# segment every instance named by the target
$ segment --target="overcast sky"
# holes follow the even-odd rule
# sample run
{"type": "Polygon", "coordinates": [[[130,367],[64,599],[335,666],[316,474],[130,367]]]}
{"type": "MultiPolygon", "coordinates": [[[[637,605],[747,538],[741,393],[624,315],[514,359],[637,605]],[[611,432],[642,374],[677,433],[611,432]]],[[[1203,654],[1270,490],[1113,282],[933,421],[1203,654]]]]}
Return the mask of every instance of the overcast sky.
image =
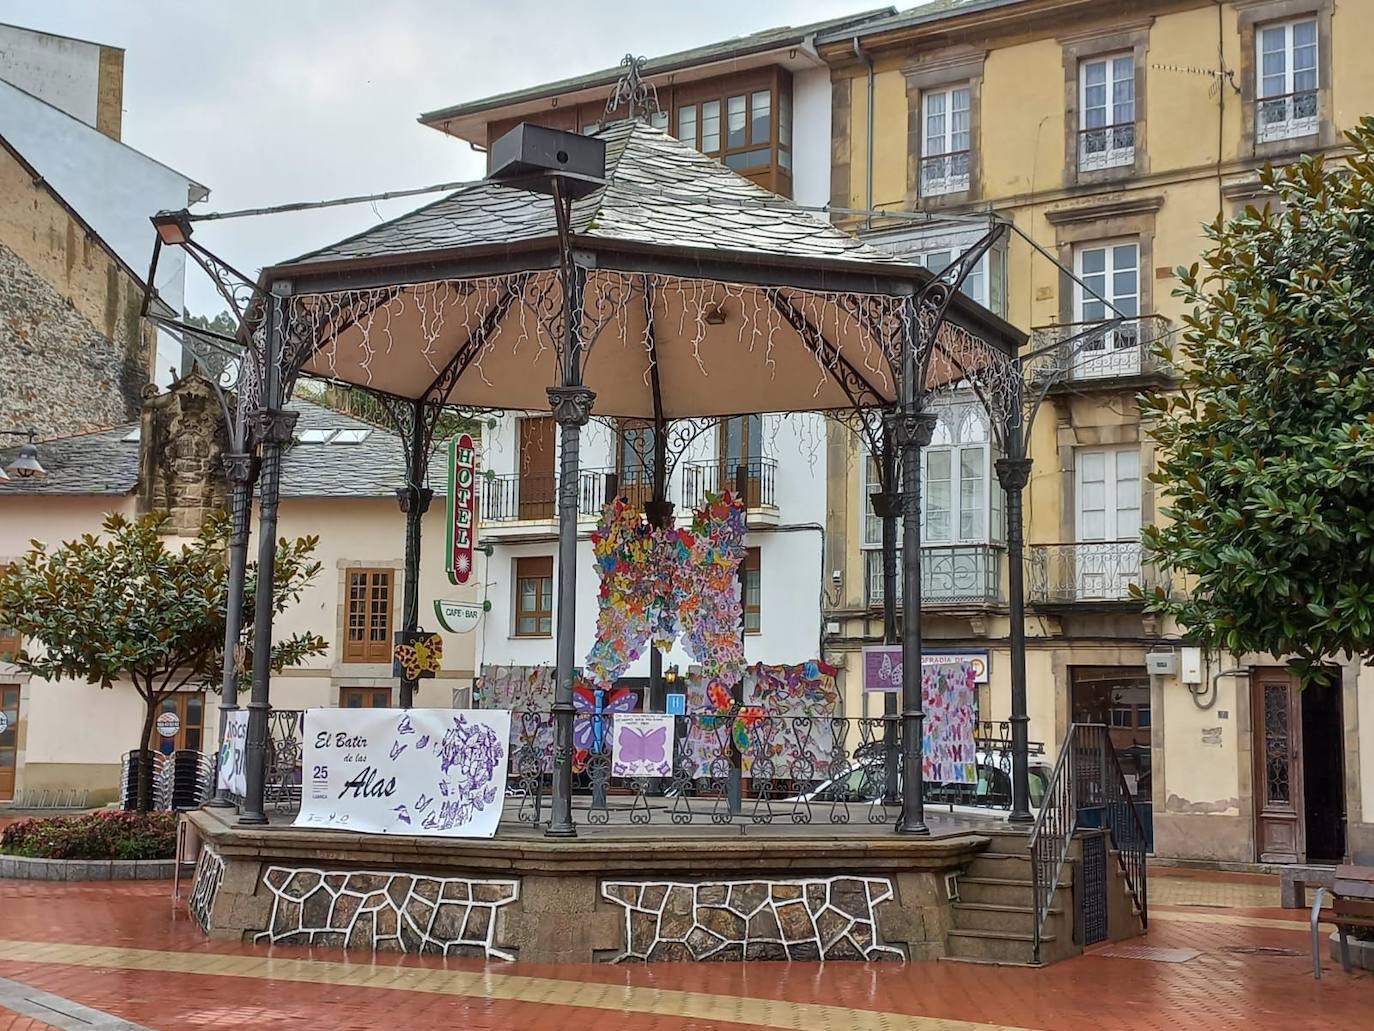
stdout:
{"type": "MultiPolygon", "coordinates": [[[[211,197],[199,210],[222,210],[374,192],[480,177],[484,160],[464,143],[417,124],[416,115],[428,110],[615,65],[627,51],[650,57],[779,25],[799,24],[881,6],[864,0],[681,0],[643,4],[509,0],[499,3],[387,0],[2,0],[0,21],[125,48],[124,141],[210,187],[211,197]]],[[[248,272],[327,243],[431,199],[422,197],[389,204],[217,223],[197,229],[207,245],[248,272]]],[[[191,312],[212,314],[224,306],[194,269],[188,273],[187,302],[191,312]]]]}

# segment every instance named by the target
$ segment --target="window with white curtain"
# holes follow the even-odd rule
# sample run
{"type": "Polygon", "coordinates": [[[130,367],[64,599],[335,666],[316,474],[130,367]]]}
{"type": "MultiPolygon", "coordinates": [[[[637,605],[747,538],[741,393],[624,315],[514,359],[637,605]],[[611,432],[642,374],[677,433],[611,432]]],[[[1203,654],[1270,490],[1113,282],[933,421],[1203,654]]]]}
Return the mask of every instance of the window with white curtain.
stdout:
{"type": "Polygon", "coordinates": [[[1080,109],[1079,170],[1088,171],[1134,164],[1135,157],[1135,69],[1133,53],[1124,53],[1085,60],[1080,63],[1079,105],[1080,109]]]}
{"type": "Polygon", "coordinates": [[[969,187],[970,123],[970,88],[965,86],[926,91],[922,96],[923,119],[923,146],[920,165],[921,195],[928,196],[966,191],[969,187]]]}
{"type": "MultiPolygon", "coordinates": [[[[931,443],[922,453],[922,544],[933,546],[996,541],[1002,539],[1002,491],[991,468],[994,458],[985,415],[975,404],[964,404],[941,412],[931,443]]],[[[880,488],[876,460],[864,450],[860,485],[863,520],[862,545],[867,548],[881,547],[881,520],[873,511],[870,495],[880,488]]]]}
{"type": "Polygon", "coordinates": [[[1263,26],[1256,31],[1256,67],[1257,71],[1256,112],[1256,141],[1263,142],[1313,135],[1318,132],[1318,39],[1316,18],[1305,19],[1263,26]]]}

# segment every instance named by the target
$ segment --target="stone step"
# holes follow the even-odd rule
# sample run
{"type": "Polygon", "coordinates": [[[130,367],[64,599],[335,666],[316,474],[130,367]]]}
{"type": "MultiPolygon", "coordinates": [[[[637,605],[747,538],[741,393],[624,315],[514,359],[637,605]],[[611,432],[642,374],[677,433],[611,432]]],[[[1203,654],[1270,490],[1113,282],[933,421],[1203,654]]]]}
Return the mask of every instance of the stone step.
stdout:
{"type": "MultiPolygon", "coordinates": [[[[950,957],[989,963],[1031,964],[1033,952],[1033,940],[1031,934],[1016,934],[974,929],[953,929],[947,933],[947,952],[950,957]]],[[[1041,940],[1046,945],[1053,945],[1056,940],[1052,935],[1041,940]]]]}
{"type": "MultiPolygon", "coordinates": [[[[1033,886],[1030,878],[1009,878],[970,876],[965,875],[958,879],[960,902],[1012,905],[1030,905],[1032,901],[1033,886]]],[[[1056,889],[1054,903],[1061,906],[1069,905],[1070,887],[1062,884],[1056,889]]]]}
{"type": "MultiPolygon", "coordinates": [[[[1031,905],[1007,905],[983,903],[958,902],[952,905],[955,928],[962,930],[981,930],[1029,935],[1034,929],[1034,914],[1031,905]]],[[[1047,915],[1047,932],[1064,910],[1059,907],[1051,907],[1047,915]]]]}
{"type": "Polygon", "coordinates": [[[1001,853],[984,852],[978,855],[969,865],[965,875],[977,878],[992,878],[1030,881],[1032,874],[1029,856],[1001,853]]]}

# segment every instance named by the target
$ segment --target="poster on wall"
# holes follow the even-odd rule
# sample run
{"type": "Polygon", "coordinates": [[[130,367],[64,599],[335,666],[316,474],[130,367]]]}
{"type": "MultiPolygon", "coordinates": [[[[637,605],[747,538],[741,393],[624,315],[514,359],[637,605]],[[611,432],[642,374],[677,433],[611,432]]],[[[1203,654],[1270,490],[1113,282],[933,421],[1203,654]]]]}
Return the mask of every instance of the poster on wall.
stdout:
{"type": "Polygon", "coordinates": [[[500,821],[508,766],[510,713],[503,710],[447,709],[364,709],[326,708],[309,710],[304,748],[302,800],[296,826],[343,829],[366,833],[430,835],[452,837],[493,837],[500,821]]]}
{"type": "Polygon", "coordinates": [[[613,717],[612,732],[613,758],[611,776],[622,777],[671,777],[673,770],[673,753],[675,718],[670,715],[646,714],[621,714],[613,717]]]}
{"type": "Polygon", "coordinates": [[[239,797],[247,795],[245,756],[249,714],[247,710],[239,709],[226,713],[224,737],[220,747],[217,780],[217,787],[239,797]]]}
{"type": "Polygon", "coordinates": [[[952,784],[973,784],[977,783],[976,748],[974,735],[976,690],[973,666],[966,661],[923,666],[922,697],[924,715],[922,753],[924,777],[928,783],[952,784]]]}
{"type": "MultiPolygon", "coordinates": [[[[896,692],[901,690],[902,664],[902,649],[900,645],[871,645],[862,647],[863,671],[863,690],[870,692],[896,692]]],[[[984,649],[959,649],[922,653],[922,666],[926,668],[959,662],[969,663],[973,670],[975,684],[985,684],[989,682],[989,652],[984,649]]]]}

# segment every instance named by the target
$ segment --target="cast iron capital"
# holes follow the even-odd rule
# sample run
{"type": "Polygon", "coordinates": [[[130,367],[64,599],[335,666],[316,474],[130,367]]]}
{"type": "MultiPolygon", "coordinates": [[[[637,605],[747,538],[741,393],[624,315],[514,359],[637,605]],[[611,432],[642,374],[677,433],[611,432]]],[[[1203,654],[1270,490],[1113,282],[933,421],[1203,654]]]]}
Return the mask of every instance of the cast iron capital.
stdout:
{"type": "Polygon", "coordinates": [[[255,429],[257,440],[264,445],[284,445],[291,440],[299,413],[294,411],[280,410],[261,410],[255,413],[256,421],[255,429]]]}
{"type": "Polygon", "coordinates": [[[554,419],[560,425],[584,426],[589,422],[596,393],[584,386],[553,386],[547,388],[546,392],[549,399],[554,419]]]}
{"type": "Polygon", "coordinates": [[[252,455],[245,453],[231,453],[227,452],[222,455],[222,460],[228,484],[232,487],[243,486],[252,480],[252,455]]]}
{"type": "Polygon", "coordinates": [[[999,458],[993,463],[1000,484],[1005,491],[1025,489],[1029,479],[1033,461],[1029,458],[999,458]]]}
{"type": "Polygon", "coordinates": [[[397,488],[395,492],[402,512],[409,514],[413,507],[421,516],[427,511],[433,498],[434,492],[431,488],[416,488],[408,486],[397,488]]]}
{"type": "Polygon", "coordinates": [[[921,448],[928,446],[933,436],[938,417],[933,412],[923,411],[899,411],[887,414],[888,428],[893,434],[899,446],[904,447],[911,445],[921,448]]]}
{"type": "Polygon", "coordinates": [[[881,519],[898,518],[902,515],[903,505],[903,497],[899,491],[876,491],[870,494],[870,500],[875,515],[881,519]]]}

